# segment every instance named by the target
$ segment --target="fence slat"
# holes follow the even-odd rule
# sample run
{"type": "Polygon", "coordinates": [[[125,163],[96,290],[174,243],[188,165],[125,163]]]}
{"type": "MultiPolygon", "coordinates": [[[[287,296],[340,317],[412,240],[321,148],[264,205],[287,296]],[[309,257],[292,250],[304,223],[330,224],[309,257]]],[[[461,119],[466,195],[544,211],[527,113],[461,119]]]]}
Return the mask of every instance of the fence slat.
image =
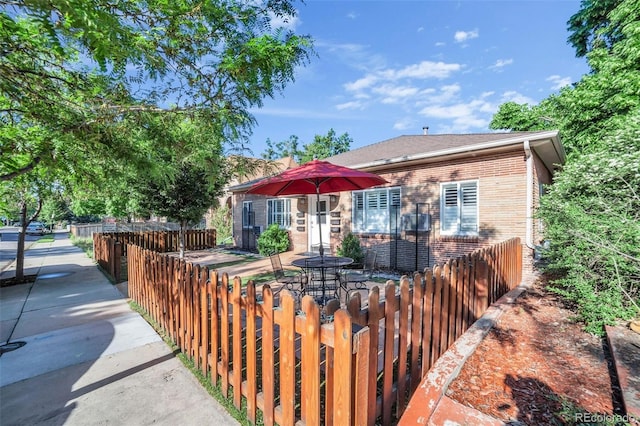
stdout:
{"type": "Polygon", "coordinates": [[[409,308],[410,300],[409,279],[405,277],[400,281],[400,303],[398,343],[397,380],[396,417],[400,418],[405,409],[406,403],[407,367],[407,346],[409,330],[409,308]]]}
{"type": "Polygon", "coordinates": [[[311,296],[305,296],[302,300],[302,309],[305,315],[305,328],[302,334],[302,362],[301,367],[304,374],[302,377],[302,392],[301,396],[302,412],[302,421],[307,425],[320,425],[320,323],[320,309],[311,296]]]}
{"type": "Polygon", "coordinates": [[[262,390],[264,403],[263,414],[263,419],[265,426],[273,426],[274,422],[274,394],[275,370],[277,363],[274,352],[274,329],[273,306],[273,296],[272,291],[267,284],[263,287],[262,322],[262,390]]]}
{"type": "Polygon", "coordinates": [[[242,330],[243,326],[242,322],[241,299],[241,289],[242,285],[240,277],[235,277],[233,281],[232,306],[232,313],[233,335],[231,340],[233,353],[232,359],[233,377],[233,396],[234,404],[238,410],[241,406],[242,388],[241,390],[243,364],[242,366],[242,330]]]}
{"type": "MultiPolygon", "coordinates": [[[[335,365],[334,374],[335,391],[334,394],[334,424],[339,425],[353,425],[352,408],[353,403],[352,380],[352,362],[340,362],[335,365]]],[[[335,344],[334,352],[336,359],[350,361],[352,357],[352,326],[351,319],[348,313],[343,310],[338,310],[334,316],[335,344]]]]}
{"type": "Polygon", "coordinates": [[[225,272],[222,277],[222,284],[219,288],[220,294],[220,342],[221,360],[220,364],[221,390],[224,396],[228,398],[229,374],[229,368],[230,364],[229,353],[229,324],[228,285],[229,283],[228,276],[225,272]]]}
{"type": "Polygon", "coordinates": [[[295,371],[296,367],[295,350],[295,302],[293,296],[286,290],[281,290],[282,307],[282,320],[280,324],[280,406],[282,418],[278,423],[285,425],[293,425],[295,422],[294,418],[295,414],[295,371]]]}
{"type": "Polygon", "coordinates": [[[392,418],[393,398],[393,373],[394,355],[395,325],[396,299],[395,295],[396,287],[394,281],[388,281],[385,285],[384,339],[383,364],[383,378],[382,401],[382,423],[389,424],[392,418]]]}
{"type": "Polygon", "coordinates": [[[413,292],[411,306],[411,366],[409,388],[409,394],[412,395],[420,384],[421,378],[420,347],[421,349],[423,317],[421,313],[424,308],[422,301],[424,290],[424,284],[421,273],[415,272],[413,279],[413,292]]]}
{"type": "Polygon", "coordinates": [[[246,289],[246,346],[247,390],[246,394],[247,406],[247,416],[251,422],[255,424],[256,420],[256,394],[257,384],[255,378],[257,378],[257,352],[256,329],[256,318],[257,314],[256,305],[256,293],[254,281],[248,281],[246,289]]]}

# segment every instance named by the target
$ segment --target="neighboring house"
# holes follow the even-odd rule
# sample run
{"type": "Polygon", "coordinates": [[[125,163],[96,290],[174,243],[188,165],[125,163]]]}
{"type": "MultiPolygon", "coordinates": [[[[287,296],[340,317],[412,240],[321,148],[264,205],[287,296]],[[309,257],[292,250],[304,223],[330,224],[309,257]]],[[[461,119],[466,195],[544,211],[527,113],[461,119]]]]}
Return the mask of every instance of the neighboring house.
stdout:
{"type": "MultiPolygon", "coordinates": [[[[267,203],[264,197],[244,194],[238,197],[237,193],[246,191],[252,184],[268,175],[274,174],[299,166],[292,157],[286,157],[271,162],[266,174],[263,169],[241,179],[236,179],[228,185],[223,195],[219,200],[219,205],[226,205],[232,213],[233,221],[232,233],[235,246],[245,250],[256,250],[256,242],[260,232],[266,228],[265,207],[268,204],[277,209],[284,205],[290,205],[290,203],[283,200],[267,203]]],[[[288,229],[290,222],[285,222],[286,212],[282,211],[279,215],[278,223],[288,229]]],[[[277,215],[273,213],[272,218],[277,215]]]]}
{"type": "MultiPolygon", "coordinates": [[[[555,169],[565,161],[565,153],[557,131],[503,133],[401,136],[357,149],[326,159],[332,163],[378,174],[387,180],[389,184],[367,190],[322,195],[320,202],[323,238],[334,252],[348,231],[357,235],[364,247],[374,247],[378,252],[377,263],[382,267],[409,272],[427,267],[513,237],[521,237],[525,270],[530,270],[535,248],[540,245],[540,222],[534,217],[545,184],[550,184],[555,169]]],[[[229,189],[234,195],[234,223],[249,223],[245,216],[249,210],[254,212],[252,226],[267,226],[274,222],[289,230],[294,252],[308,252],[318,242],[318,231],[315,195],[285,198],[274,198],[244,194],[250,185],[239,185],[229,189]]]]}

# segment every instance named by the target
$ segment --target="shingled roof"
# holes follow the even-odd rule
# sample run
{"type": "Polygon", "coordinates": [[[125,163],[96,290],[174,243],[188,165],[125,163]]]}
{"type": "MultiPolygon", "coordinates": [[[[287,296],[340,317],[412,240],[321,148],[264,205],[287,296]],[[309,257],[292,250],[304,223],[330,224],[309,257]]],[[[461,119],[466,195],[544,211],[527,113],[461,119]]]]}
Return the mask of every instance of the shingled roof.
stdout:
{"type": "Polygon", "coordinates": [[[339,165],[355,168],[365,168],[393,164],[423,158],[432,158],[457,153],[461,153],[497,147],[507,146],[511,144],[522,144],[525,139],[549,139],[557,136],[557,132],[542,131],[544,132],[519,132],[497,133],[416,135],[406,135],[397,137],[362,147],[331,157],[326,160],[339,165]]]}

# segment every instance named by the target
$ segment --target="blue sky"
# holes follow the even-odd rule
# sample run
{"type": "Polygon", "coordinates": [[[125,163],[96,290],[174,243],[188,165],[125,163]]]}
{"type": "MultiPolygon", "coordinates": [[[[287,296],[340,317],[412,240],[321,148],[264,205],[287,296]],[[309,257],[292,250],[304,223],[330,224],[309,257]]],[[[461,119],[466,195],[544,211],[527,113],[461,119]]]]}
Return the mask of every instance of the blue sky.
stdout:
{"type": "Polygon", "coordinates": [[[507,101],[535,104],[566,85],[579,80],[588,70],[585,59],[575,57],[573,48],[567,44],[567,20],[579,10],[580,1],[425,1],[340,1],[308,0],[299,10],[298,16],[288,24],[298,33],[313,36],[316,54],[308,65],[297,70],[295,81],[273,99],[266,99],[263,108],[251,110],[258,122],[251,140],[252,153],[257,157],[265,150],[267,137],[274,142],[288,139],[290,135],[297,135],[302,143],[310,143],[316,134],[326,134],[332,127],[339,136],[346,132],[353,138],[352,149],[406,134],[421,134],[423,126],[428,126],[430,134],[487,132],[490,121],[500,104],[507,101]]]}

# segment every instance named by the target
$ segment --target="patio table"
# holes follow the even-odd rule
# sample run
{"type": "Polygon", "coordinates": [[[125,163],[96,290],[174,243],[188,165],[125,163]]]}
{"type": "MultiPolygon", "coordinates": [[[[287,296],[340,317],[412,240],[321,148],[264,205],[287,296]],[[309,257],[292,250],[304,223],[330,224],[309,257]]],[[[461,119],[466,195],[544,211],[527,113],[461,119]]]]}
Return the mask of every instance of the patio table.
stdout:
{"type": "Polygon", "coordinates": [[[296,259],[292,261],[292,265],[299,267],[305,270],[309,278],[308,282],[305,286],[303,293],[313,296],[319,304],[324,305],[330,299],[329,294],[333,291],[335,297],[341,285],[341,279],[338,269],[354,262],[352,258],[335,256],[315,256],[296,259]]]}

